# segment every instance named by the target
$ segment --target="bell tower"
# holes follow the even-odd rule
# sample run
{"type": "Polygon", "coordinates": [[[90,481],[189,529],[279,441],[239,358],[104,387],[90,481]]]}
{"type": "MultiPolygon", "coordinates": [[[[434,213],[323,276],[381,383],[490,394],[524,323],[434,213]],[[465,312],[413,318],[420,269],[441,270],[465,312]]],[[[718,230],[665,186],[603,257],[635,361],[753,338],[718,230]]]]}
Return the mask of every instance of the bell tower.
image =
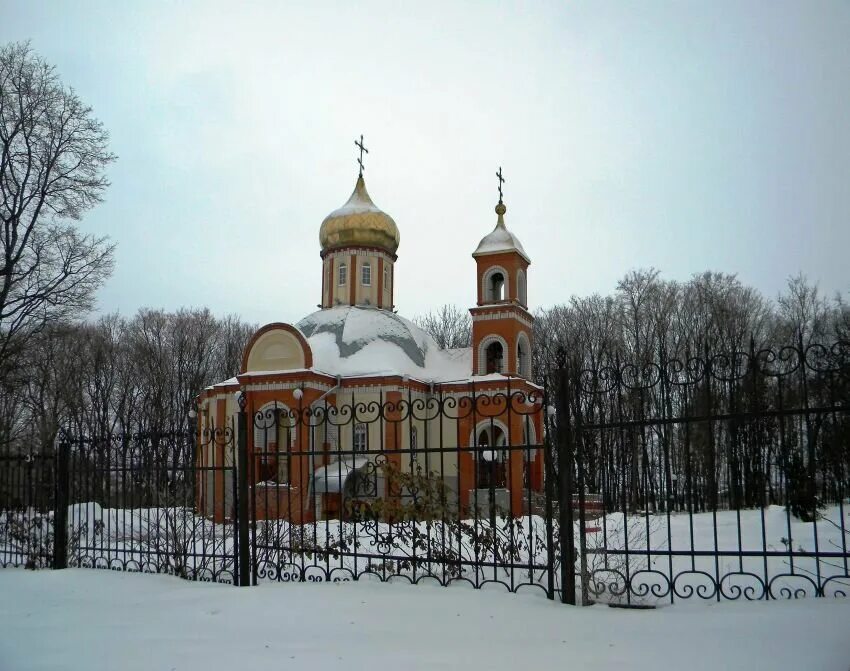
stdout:
{"type": "Polygon", "coordinates": [[[473,376],[497,373],[531,379],[531,351],[533,327],[533,316],[528,312],[527,291],[527,271],[530,261],[519,240],[507,229],[504,219],[506,208],[503,202],[502,185],[504,181],[500,168],[497,174],[499,181],[499,201],[496,206],[497,222],[493,231],[483,238],[472,255],[476,262],[477,305],[470,309],[473,323],[472,343],[473,347],[473,376]]]}

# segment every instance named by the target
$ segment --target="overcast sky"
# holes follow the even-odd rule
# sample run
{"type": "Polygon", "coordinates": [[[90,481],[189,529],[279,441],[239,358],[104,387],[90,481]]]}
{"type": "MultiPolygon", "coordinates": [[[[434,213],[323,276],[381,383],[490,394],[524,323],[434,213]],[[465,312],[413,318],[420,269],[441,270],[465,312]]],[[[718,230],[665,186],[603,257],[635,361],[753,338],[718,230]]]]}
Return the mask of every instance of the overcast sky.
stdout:
{"type": "Polygon", "coordinates": [[[790,275],[805,272],[829,293],[850,291],[850,2],[732,2],[386,3],[79,3],[0,0],[0,41],[31,39],[32,45],[89,104],[111,132],[111,149],[118,155],[105,201],[80,224],[85,231],[108,235],[118,244],[116,272],[99,295],[99,310],[131,314],[140,307],[208,306],[216,314],[235,313],[253,322],[297,321],[319,303],[321,282],[318,231],[323,217],[346,201],[357,177],[354,138],[364,133],[368,149],[366,181],[374,202],[395,218],[401,233],[395,303],[408,318],[447,302],[469,307],[475,300],[473,249],[495,224],[496,168],[503,166],[508,224],[531,256],[528,296],[533,308],[563,302],[572,294],[609,293],[630,268],[655,266],[673,280],[707,269],[730,272],[774,297],[790,275]]]}

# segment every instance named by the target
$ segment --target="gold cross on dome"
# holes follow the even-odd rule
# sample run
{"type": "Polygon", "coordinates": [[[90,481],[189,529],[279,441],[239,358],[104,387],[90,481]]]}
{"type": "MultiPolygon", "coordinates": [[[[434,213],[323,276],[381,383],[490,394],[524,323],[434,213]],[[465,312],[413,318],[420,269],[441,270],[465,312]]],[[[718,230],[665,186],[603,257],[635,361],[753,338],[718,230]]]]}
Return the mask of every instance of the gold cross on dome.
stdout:
{"type": "Polygon", "coordinates": [[[499,202],[501,203],[503,198],[502,185],[505,181],[502,175],[502,170],[500,166],[496,175],[498,179],[499,183],[498,189],[499,191],[499,202]]]}
{"type": "Polygon", "coordinates": [[[359,175],[361,178],[364,169],[363,156],[364,152],[368,154],[368,150],[365,146],[363,140],[363,135],[361,134],[359,142],[355,139],[355,145],[359,148],[360,152],[360,156],[357,160],[359,165],[359,175]]]}

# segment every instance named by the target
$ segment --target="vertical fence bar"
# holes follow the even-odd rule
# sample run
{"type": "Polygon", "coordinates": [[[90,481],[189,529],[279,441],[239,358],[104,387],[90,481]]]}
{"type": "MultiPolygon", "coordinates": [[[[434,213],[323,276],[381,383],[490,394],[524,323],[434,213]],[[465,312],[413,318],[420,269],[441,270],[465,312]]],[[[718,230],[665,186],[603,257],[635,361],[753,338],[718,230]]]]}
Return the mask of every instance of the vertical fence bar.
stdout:
{"type": "Polygon", "coordinates": [[[67,540],[68,486],[70,442],[66,433],[61,431],[57,444],[56,458],[54,476],[54,519],[53,554],[52,569],[63,569],[67,567],[67,554],[68,544],[67,540]]]}
{"type": "Polygon", "coordinates": [[[579,549],[581,592],[581,606],[590,605],[588,565],[586,537],[587,519],[586,521],[585,464],[584,460],[585,452],[581,405],[582,399],[580,377],[581,366],[575,361],[573,365],[574,376],[573,374],[574,394],[572,399],[574,410],[575,431],[571,433],[574,443],[573,455],[576,461],[577,473],[579,528],[579,549]]]}
{"type": "Polygon", "coordinates": [[[553,500],[555,496],[555,477],[552,456],[551,433],[551,425],[549,413],[548,374],[544,379],[543,405],[544,449],[544,470],[545,512],[547,550],[547,598],[554,601],[555,589],[555,577],[554,573],[555,555],[555,549],[553,525],[553,500]]]}
{"type": "Polygon", "coordinates": [[[238,586],[251,586],[250,553],[248,517],[249,490],[248,469],[247,419],[245,409],[245,398],[242,394],[239,398],[239,410],[237,414],[237,451],[238,463],[236,475],[238,479],[236,515],[237,523],[237,549],[236,554],[238,558],[238,586]]]}
{"type": "Polygon", "coordinates": [[[559,511],[560,546],[561,558],[561,601],[572,605],[576,604],[575,575],[575,548],[573,506],[573,441],[569,413],[569,373],[566,367],[566,354],[562,347],[558,349],[558,384],[556,408],[557,423],[559,481],[560,486],[559,511]]]}

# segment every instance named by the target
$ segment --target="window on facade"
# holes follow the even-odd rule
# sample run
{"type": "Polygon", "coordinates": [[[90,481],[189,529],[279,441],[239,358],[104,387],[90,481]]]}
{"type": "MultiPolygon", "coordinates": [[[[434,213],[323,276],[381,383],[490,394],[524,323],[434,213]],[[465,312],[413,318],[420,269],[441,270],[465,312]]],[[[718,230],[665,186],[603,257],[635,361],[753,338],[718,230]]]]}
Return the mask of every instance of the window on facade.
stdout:
{"type": "Polygon", "coordinates": [[[362,285],[367,286],[371,286],[371,264],[367,262],[362,265],[361,271],[361,281],[362,285]]]}
{"type": "Polygon", "coordinates": [[[389,267],[385,265],[383,273],[383,281],[384,289],[388,291],[390,288],[390,280],[389,267]]]}
{"type": "Polygon", "coordinates": [[[347,265],[344,263],[340,263],[338,270],[338,285],[345,285],[347,282],[347,265]]]}
{"type": "Polygon", "coordinates": [[[502,371],[503,349],[501,343],[496,341],[487,346],[485,350],[485,373],[487,374],[503,372],[502,371]]]}
{"type": "Polygon", "coordinates": [[[253,416],[255,471],[258,481],[268,481],[280,483],[289,483],[289,473],[290,447],[295,437],[295,432],[288,409],[273,403],[264,407],[253,416]]]}
{"type": "Polygon", "coordinates": [[[359,423],[354,426],[354,435],[353,448],[354,452],[366,452],[368,448],[368,433],[366,424],[359,423]]]}

